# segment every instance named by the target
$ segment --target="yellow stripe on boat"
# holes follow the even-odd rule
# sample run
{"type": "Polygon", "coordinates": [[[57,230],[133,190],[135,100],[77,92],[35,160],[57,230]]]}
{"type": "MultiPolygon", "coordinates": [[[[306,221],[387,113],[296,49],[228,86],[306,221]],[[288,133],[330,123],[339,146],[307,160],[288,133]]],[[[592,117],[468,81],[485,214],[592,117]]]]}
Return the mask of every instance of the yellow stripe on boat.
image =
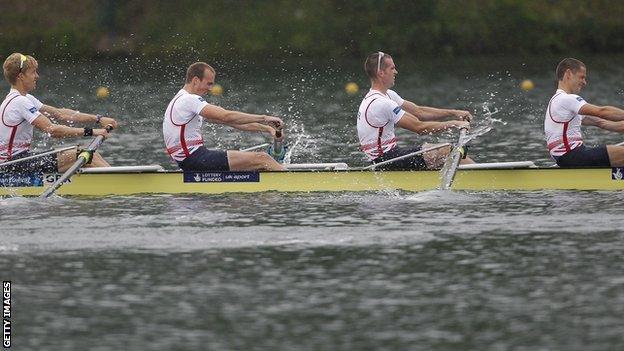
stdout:
{"type": "MultiPolygon", "coordinates": [[[[80,173],[73,176],[70,181],[59,189],[58,195],[83,195],[92,196],[146,194],[211,194],[263,192],[267,191],[288,192],[380,191],[391,190],[419,191],[437,189],[440,183],[440,173],[436,171],[364,171],[347,170],[343,171],[297,171],[275,172],[212,172],[186,173],[191,181],[185,183],[183,173],[178,171],[164,172],[120,173],[80,173]]],[[[623,169],[613,169],[609,168],[591,169],[529,168],[525,169],[492,169],[458,170],[452,190],[473,190],[477,191],[500,190],[624,190],[623,169]]],[[[43,175],[39,186],[8,186],[5,179],[0,179],[0,195],[38,196],[57,178],[57,174],[43,175]]]]}

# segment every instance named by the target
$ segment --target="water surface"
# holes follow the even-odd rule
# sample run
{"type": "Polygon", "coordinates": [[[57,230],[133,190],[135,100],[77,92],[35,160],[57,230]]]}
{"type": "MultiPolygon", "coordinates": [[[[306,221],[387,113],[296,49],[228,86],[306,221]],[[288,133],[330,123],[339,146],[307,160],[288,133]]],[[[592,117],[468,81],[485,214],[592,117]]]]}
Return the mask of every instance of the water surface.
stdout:
{"type": "MultiPolygon", "coordinates": [[[[530,192],[454,192],[430,191],[419,193],[393,192],[131,196],[53,198],[46,200],[6,197],[0,198],[0,277],[13,282],[13,347],[17,350],[287,349],[498,350],[615,350],[624,347],[624,275],[621,268],[624,251],[620,205],[622,192],[554,191],[530,192]]],[[[406,98],[424,105],[469,108],[478,116],[484,103],[499,110],[493,131],[474,142],[470,152],[479,161],[531,160],[543,165],[550,164],[541,132],[545,104],[554,90],[550,77],[557,60],[475,59],[435,62],[396,58],[400,73],[396,90],[406,98]],[[518,82],[530,77],[538,87],[528,93],[517,89],[518,82]]],[[[358,64],[307,62],[247,63],[233,61],[219,63],[217,80],[225,86],[225,95],[209,99],[225,107],[283,116],[287,123],[295,162],[337,161],[364,165],[355,134],[355,114],[362,96],[347,96],[342,89],[347,80],[365,84],[358,64]]],[[[118,116],[122,126],[103,146],[102,153],[115,165],[158,163],[173,169],[163,149],[160,127],[165,106],[182,84],[183,67],[130,60],[87,64],[62,62],[43,66],[38,98],[48,103],[118,116]],[[105,101],[95,100],[94,89],[101,85],[110,86],[112,97],[105,101]]],[[[586,98],[598,104],[619,104],[623,74],[616,56],[586,59],[590,69],[586,98]]],[[[205,138],[210,146],[237,148],[266,142],[264,136],[241,133],[222,127],[205,127],[205,138]]],[[[617,134],[587,130],[588,142],[619,141],[617,134]]],[[[420,138],[400,133],[403,146],[423,140],[452,140],[454,135],[420,138]]],[[[40,149],[59,144],[38,135],[36,145],[40,149]]]]}

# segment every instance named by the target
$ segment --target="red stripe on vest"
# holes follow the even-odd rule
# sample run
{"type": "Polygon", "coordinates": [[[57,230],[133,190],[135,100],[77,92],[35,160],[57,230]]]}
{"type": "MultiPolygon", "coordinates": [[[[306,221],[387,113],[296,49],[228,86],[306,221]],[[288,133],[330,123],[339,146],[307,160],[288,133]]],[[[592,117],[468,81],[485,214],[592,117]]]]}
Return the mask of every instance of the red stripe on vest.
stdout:
{"type": "MultiPolygon", "coordinates": [[[[547,145],[548,149],[551,150],[564,144],[562,139],[558,139],[548,144],[547,145]]],[[[582,138],[578,137],[570,137],[572,138],[568,138],[568,143],[569,141],[570,145],[575,142],[581,141],[582,143],[582,138]]]]}
{"type": "Polygon", "coordinates": [[[554,95],[549,102],[548,106],[548,110],[549,116],[553,122],[558,123],[567,123],[565,122],[561,122],[554,119],[551,112],[551,106],[552,102],[556,96],[561,95],[561,93],[558,93],[554,95]]]}
{"type": "Polygon", "coordinates": [[[368,105],[365,110],[365,120],[368,125],[374,128],[378,128],[377,149],[379,156],[383,155],[382,140],[383,128],[390,122],[388,122],[382,126],[375,126],[371,124],[368,120],[368,115],[367,117],[368,110],[373,102],[378,98],[374,98],[368,105]]]}
{"type": "MultiPolygon", "coordinates": [[[[169,114],[170,116],[170,120],[172,124],[176,126],[181,126],[186,124],[179,125],[177,124],[173,121],[173,115],[172,117],[173,111],[173,110],[175,103],[179,98],[183,96],[184,95],[181,95],[174,99],[174,100],[171,105],[171,109],[169,114]]],[[[188,124],[190,121],[186,123],[188,124]]]]}
{"type": "MultiPolygon", "coordinates": [[[[548,109],[549,116],[553,122],[560,124],[563,124],[563,132],[562,139],[564,147],[567,153],[571,151],[571,149],[567,134],[569,124],[571,120],[569,120],[564,122],[555,120],[552,114],[551,110],[551,106],[553,99],[562,93],[559,93],[554,95],[549,102],[548,109]]],[[[574,141],[577,141],[577,138],[573,138],[574,141]]]]}
{"type": "Polygon", "coordinates": [[[180,141],[181,147],[185,155],[185,157],[188,157],[190,154],[185,140],[184,135],[186,124],[185,124],[180,127],[180,141]]]}
{"type": "Polygon", "coordinates": [[[16,125],[9,125],[4,122],[4,115],[6,110],[8,106],[13,100],[21,95],[18,94],[7,102],[2,112],[1,119],[3,124],[7,127],[12,128],[12,129],[7,148],[7,153],[8,157],[7,160],[11,160],[12,157],[13,145],[18,126],[24,122],[26,120],[23,120],[19,123],[16,125]]]}
{"type": "Polygon", "coordinates": [[[1,116],[2,122],[6,127],[16,127],[20,125],[20,124],[24,122],[24,120],[16,125],[9,125],[4,122],[4,115],[7,108],[10,103],[16,98],[20,96],[19,94],[9,100],[6,104],[2,112],[2,118],[1,116]]]}
{"type": "Polygon", "coordinates": [[[17,129],[17,126],[13,126],[12,129],[11,133],[7,150],[8,160],[11,160],[12,158],[13,144],[17,129]]]}
{"type": "MultiPolygon", "coordinates": [[[[377,148],[377,143],[372,143],[368,144],[365,144],[360,146],[360,150],[365,151],[375,148],[377,148]]],[[[396,137],[389,140],[382,142],[382,146],[383,146],[394,143],[398,140],[397,139],[396,137]]]]}
{"type": "Polygon", "coordinates": [[[382,140],[381,138],[383,133],[383,127],[380,127],[378,133],[377,147],[379,155],[379,156],[383,155],[382,140]]]}
{"type": "Polygon", "coordinates": [[[563,125],[563,142],[566,152],[566,153],[570,151],[571,150],[567,135],[567,133],[569,122],[565,122],[563,125]]]}
{"type": "Polygon", "coordinates": [[[171,108],[169,114],[171,123],[175,126],[180,127],[180,138],[179,136],[181,149],[183,150],[185,157],[188,157],[190,154],[185,137],[185,128],[188,123],[195,117],[191,118],[188,122],[181,124],[176,124],[173,120],[173,112],[174,106],[178,99],[184,95],[181,95],[174,99],[174,100],[171,105],[171,108]]]}

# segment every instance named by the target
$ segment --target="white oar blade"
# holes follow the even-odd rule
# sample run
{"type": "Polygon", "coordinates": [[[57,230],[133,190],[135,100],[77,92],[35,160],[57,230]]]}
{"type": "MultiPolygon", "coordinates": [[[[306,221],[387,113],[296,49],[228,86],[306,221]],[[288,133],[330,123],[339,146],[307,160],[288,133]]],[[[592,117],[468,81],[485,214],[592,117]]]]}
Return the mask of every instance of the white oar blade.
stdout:
{"type": "Polygon", "coordinates": [[[457,143],[450,153],[441,171],[441,177],[440,190],[449,190],[451,187],[458,167],[461,160],[461,153],[462,149],[469,140],[466,136],[466,129],[461,129],[459,138],[457,143]]]}

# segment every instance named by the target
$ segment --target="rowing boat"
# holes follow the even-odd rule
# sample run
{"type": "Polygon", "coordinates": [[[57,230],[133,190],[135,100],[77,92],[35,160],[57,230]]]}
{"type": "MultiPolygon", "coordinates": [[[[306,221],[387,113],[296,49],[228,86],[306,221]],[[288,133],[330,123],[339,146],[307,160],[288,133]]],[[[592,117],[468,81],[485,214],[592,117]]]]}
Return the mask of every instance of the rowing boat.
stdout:
{"type": "MultiPolygon", "coordinates": [[[[211,194],[264,192],[268,191],[287,192],[381,191],[388,190],[420,191],[436,189],[440,186],[440,171],[375,171],[336,166],[345,164],[320,164],[335,166],[321,169],[313,167],[291,167],[290,171],[278,172],[195,172],[167,171],[158,166],[114,167],[97,169],[86,169],[76,175],[57,192],[61,195],[103,196],[108,195],[157,194],[211,194]]],[[[452,190],[472,190],[477,191],[500,190],[624,190],[624,168],[589,168],[579,169],[537,168],[530,162],[509,162],[498,164],[487,164],[475,167],[460,166],[452,186],[452,190]]],[[[38,196],[59,178],[61,174],[14,174],[0,173],[0,196],[38,196]]]]}

